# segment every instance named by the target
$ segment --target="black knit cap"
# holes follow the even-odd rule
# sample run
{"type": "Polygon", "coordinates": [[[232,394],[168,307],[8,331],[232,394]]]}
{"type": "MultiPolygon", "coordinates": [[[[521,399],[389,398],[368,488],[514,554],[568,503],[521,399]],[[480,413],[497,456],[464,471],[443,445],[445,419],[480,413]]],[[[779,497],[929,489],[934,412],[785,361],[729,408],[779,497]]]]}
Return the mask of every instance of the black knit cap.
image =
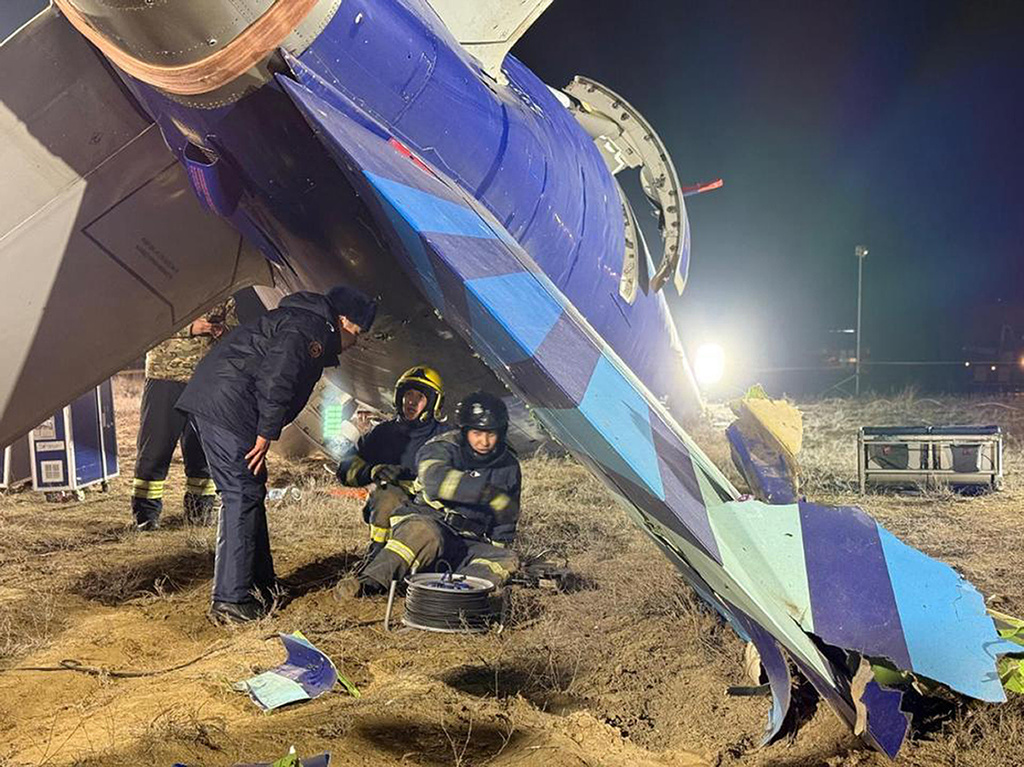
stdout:
{"type": "Polygon", "coordinates": [[[343,285],[338,285],[328,291],[326,297],[335,315],[344,316],[357,325],[365,332],[369,330],[375,318],[377,307],[377,303],[359,290],[343,285]]]}

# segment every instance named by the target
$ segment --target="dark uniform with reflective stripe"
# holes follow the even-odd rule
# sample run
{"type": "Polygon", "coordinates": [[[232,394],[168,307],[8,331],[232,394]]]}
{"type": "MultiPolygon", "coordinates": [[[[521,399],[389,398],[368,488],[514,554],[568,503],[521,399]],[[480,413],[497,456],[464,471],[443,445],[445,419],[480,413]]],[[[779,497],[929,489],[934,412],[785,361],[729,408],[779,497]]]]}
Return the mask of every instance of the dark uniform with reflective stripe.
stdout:
{"type": "MultiPolygon", "coordinates": [[[[137,455],[133,487],[132,512],[137,525],[144,528],[156,527],[161,513],[165,482],[176,444],[180,441],[186,476],[186,489],[183,500],[186,521],[205,524],[211,520],[215,505],[216,491],[198,435],[187,423],[187,417],[174,407],[199,362],[217,341],[210,335],[191,335],[191,323],[146,354],[146,379],[141,403],[140,424],[137,439],[137,455]]],[[[213,308],[204,315],[208,322],[232,328],[238,324],[233,297],[213,308]]]]}
{"type": "Polygon", "coordinates": [[[361,487],[373,483],[373,469],[380,465],[396,465],[404,468],[397,482],[373,489],[363,510],[363,520],[369,524],[371,542],[382,544],[386,541],[390,527],[390,518],[395,509],[410,501],[414,493],[414,481],[416,477],[416,455],[427,441],[448,429],[447,425],[433,419],[411,422],[399,417],[379,424],[359,440],[355,450],[340,461],[337,471],[338,480],[346,486],[361,487]]]}
{"type": "Polygon", "coordinates": [[[337,366],[340,347],[335,315],[324,295],[302,292],[285,297],[276,309],[235,329],[201,362],[176,407],[190,414],[198,429],[222,500],[214,579],[213,602],[240,603],[251,601],[253,590],[265,592],[273,586],[274,575],[264,503],[266,495],[266,470],[253,477],[244,455],[254,446],[257,434],[273,441],[305,406],[325,367],[337,366]]]}
{"type": "Polygon", "coordinates": [[[502,583],[518,568],[518,555],[507,546],[514,541],[520,510],[521,480],[520,464],[514,450],[502,440],[490,454],[480,456],[469,446],[462,432],[452,431],[432,439],[417,453],[418,491],[413,503],[397,510],[391,517],[391,536],[384,548],[360,574],[360,581],[372,581],[379,589],[411,572],[448,569],[502,583]]]}

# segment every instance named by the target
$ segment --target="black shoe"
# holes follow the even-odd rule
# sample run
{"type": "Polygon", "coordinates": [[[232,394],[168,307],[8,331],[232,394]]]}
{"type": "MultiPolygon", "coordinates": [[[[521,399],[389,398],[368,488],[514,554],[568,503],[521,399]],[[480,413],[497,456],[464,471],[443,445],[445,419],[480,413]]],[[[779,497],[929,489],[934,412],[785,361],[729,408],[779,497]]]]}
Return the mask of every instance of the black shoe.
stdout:
{"type": "Polygon", "coordinates": [[[208,616],[212,622],[225,625],[246,623],[258,620],[266,616],[266,611],[264,607],[254,600],[238,603],[214,601],[211,606],[208,616]]]}
{"type": "Polygon", "coordinates": [[[216,523],[219,510],[218,496],[199,496],[192,493],[185,493],[183,500],[184,519],[187,525],[196,526],[210,526],[216,523]]]}
{"type": "Polygon", "coordinates": [[[162,499],[140,498],[134,496],[131,500],[131,510],[136,529],[140,531],[153,531],[159,529],[159,521],[162,511],[162,499]]]}

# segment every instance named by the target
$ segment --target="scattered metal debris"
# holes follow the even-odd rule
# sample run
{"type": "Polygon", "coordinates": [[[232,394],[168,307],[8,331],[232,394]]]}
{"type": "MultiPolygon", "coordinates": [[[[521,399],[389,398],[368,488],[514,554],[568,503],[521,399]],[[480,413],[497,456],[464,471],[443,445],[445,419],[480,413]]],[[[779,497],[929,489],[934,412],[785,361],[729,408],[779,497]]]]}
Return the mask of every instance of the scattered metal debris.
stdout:
{"type": "Polygon", "coordinates": [[[726,501],[708,506],[709,519],[725,573],[744,590],[744,603],[729,604],[724,613],[737,630],[755,645],[774,696],[766,734],[766,742],[782,732],[791,696],[787,656],[860,736],[894,758],[910,730],[911,716],[904,697],[935,694],[942,688],[990,702],[1005,701],[1005,691],[1024,692],[1024,621],[987,610],[981,594],[952,568],[902,542],[858,508],[825,506],[798,500],[799,472],[795,459],[801,439],[799,411],[787,403],[768,399],[758,387],[733,407],[739,418],[727,431],[736,464],[758,500],[726,501]]]}
{"type": "Polygon", "coordinates": [[[237,691],[247,692],[255,703],[266,712],[294,702],[313,699],[332,689],[339,680],[354,697],[359,697],[359,691],[346,679],[340,676],[330,658],[314,646],[299,631],[292,634],[280,634],[279,637],[288,654],[285,663],[249,679],[237,683],[233,686],[237,691]]]}

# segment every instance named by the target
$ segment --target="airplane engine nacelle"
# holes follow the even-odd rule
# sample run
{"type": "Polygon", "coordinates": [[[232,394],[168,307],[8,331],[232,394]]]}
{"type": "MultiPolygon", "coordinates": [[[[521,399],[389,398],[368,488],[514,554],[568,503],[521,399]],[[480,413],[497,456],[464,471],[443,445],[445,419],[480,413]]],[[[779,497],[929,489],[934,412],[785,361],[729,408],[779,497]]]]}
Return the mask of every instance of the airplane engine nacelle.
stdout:
{"type": "Polygon", "coordinates": [[[52,0],[69,21],[113,63],[132,77],[178,97],[186,104],[220,104],[237,99],[247,91],[266,82],[271,76],[267,65],[270,57],[280,46],[297,56],[309,46],[340,6],[340,0],[178,0],[174,2],[112,3],[107,0],[52,0]]]}

